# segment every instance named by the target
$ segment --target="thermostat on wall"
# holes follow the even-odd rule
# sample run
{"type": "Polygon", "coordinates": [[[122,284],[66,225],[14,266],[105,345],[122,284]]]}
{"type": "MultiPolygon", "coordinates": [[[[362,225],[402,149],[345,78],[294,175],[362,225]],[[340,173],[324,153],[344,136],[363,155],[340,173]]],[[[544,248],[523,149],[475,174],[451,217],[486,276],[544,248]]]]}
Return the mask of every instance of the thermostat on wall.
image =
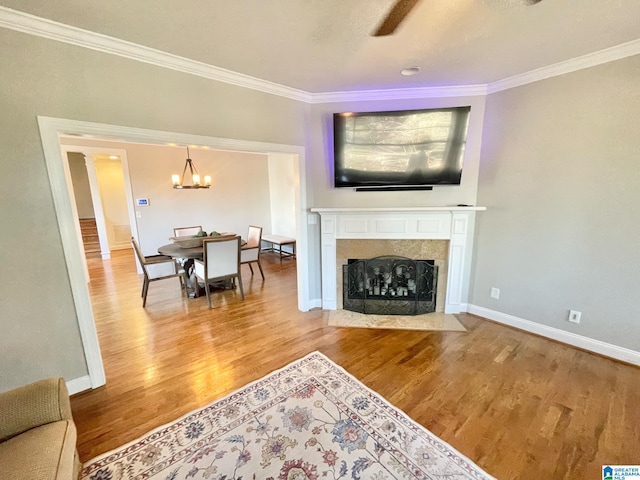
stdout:
{"type": "Polygon", "coordinates": [[[140,207],[143,206],[149,206],[150,203],[148,198],[140,198],[136,199],[136,205],[140,207]]]}

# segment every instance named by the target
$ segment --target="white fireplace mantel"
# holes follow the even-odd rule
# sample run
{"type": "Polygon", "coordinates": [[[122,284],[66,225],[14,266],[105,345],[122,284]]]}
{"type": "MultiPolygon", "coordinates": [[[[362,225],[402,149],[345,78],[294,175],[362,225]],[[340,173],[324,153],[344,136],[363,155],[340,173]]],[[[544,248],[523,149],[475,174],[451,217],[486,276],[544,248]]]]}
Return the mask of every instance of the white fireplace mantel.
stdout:
{"type": "Polygon", "coordinates": [[[486,207],[464,206],[446,206],[442,207],[316,208],[312,208],[311,212],[320,214],[321,220],[322,303],[323,309],[337,310],[336,243],[337,239],[364,239],[449,240],[448,274],[445,304],[444,309],[445,313],[459,313],[466,308],[462,297],[463,287],[467,287],[469,282],[469,268],[472,251],[473,230],[476,211],[486,210],[486,207]]]}

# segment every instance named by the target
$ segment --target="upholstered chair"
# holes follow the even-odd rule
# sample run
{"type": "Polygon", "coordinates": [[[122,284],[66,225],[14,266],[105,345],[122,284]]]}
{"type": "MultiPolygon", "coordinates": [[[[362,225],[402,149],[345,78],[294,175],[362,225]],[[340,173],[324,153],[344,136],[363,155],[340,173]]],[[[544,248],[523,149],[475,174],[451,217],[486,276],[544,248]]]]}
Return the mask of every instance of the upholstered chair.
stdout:
{"type": "Polygon", "coordinates": [[[246,245],[243,246],[241,250],[241,264],[248,264],[248,265],[253,276],[254,271],[251,264],[256,263],[260,271],[262,278],[265,279],[260,260],[262,232],[263,228],[256,226],[249,226],[246,245]]]}
{"type": "Polygon", "coordinates": [[[162,255],[144,256],[136,240],[132,237],[131,242],[139,262],[143,270],[144,277],[141,295],[143,299],[143,307],[145,307],[149,285],[152,282],[176,277],[179,278],[181,287],[186,290],[187,280],[185,271],[177,265],[176,261],[171,257],[162,255]]]}
{"type": "Polygon", "coordinates": [[[77,480],[79,476],[81,465],[76,448],[77,432],[72,416],[68,391],[63,378],[48,378],[0,394],[0,478],[4,480],[32,479],[77,480]]]}
{"type": "Polygon", "coordinates": [[[174,237],[191,236],[192,236],[196,235],[202,231],[203,231],[202,226],[193,226],[191,227],[177,227],[173,229],[174,231],[174,237]]]}
{"type": "MultiPolygon", "coordinates": [[[[238,236],[222,236],[205,239],[203,243],[203,261],[196,259],[194,265],[194,269],[196,278],[202,280],[204,284],[207,298],[210,310],[212,308],[210,286],[210,282],[229,281],[235,287],[237,282],[242,300],[244,300],[244,296],[240,265],[240,258],[241,238],[238,236]]],[[[196,296],[198,289],[196,288],[196,296]]]]}

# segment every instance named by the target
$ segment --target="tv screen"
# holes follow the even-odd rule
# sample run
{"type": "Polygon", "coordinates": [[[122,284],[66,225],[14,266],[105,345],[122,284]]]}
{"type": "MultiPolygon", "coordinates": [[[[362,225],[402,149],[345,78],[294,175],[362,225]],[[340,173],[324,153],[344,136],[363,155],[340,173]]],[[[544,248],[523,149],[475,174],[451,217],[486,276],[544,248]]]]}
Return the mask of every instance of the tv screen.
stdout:
{"type": "Polygon", "coordinates": [[[449,108],[376,112],[334,113],[334,161],[335,187],[378,187],[444,185],[460,185],[463,159],[467,134],[470,106],[449,108]]]}

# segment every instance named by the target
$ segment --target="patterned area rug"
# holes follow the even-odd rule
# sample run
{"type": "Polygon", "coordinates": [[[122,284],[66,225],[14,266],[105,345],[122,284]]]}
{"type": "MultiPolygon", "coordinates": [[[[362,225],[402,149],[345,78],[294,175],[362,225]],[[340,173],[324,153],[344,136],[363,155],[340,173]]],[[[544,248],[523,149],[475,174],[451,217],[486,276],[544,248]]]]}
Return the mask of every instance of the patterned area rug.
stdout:
{"type": "Polygon", "coordinates": [[[395,315],[367,315],[346,310],[332,310],[328,312],[328,326],[362,328],[397,329],[431,331],[454,331],[467,332],[466,328],[462,325],[454,315],[436,312],[427,314],[411,316],[395,315]]]}
{"type": "Polygon", "coordinates": [[[349,479],[443,479],[452,480],[493,478],[447,444],[416,423],[319,352],[315,352],[215,402],[120,448],[100,456],[83,465],[82,479],[103,480],[136,479],[158,479],[167,480],[186,479],[233,480],[246,479],[286,480],[349,479]]]}

